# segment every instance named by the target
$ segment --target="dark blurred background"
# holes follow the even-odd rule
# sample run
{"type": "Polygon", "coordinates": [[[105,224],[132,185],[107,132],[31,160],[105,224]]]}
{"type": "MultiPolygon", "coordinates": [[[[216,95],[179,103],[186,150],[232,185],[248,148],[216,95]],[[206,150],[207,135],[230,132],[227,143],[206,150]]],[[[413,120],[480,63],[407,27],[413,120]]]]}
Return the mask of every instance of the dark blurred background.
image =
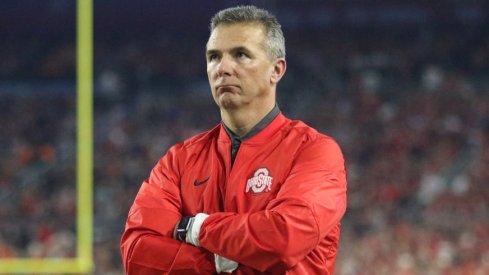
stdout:
{"type": "MultiPolygon", "coordinates": [[[[485,1],[312,1],[216,1],[96,0],[94,6],[94,242],[95,274],[123,274],[119,243],[128,210],[141,184],[157,161],[171,145],[212,127],[220,121],[218,109],[211,98],[206,75],[204,52],[210,17],[220,9],[239,4],[252,4],[269,9],[282,23],[286,39],[288,70],[278,89],[278,104],[288,117],[302,120],[336,139],[343,148],[347,164],[349,184],[348,210],[344,218],[336,274],[489,274],[489,4],[485,1]]],[[[76,2],[63,0],[1,0],[0,6],[0,257],[73,257],[76,249],[76,2]]]]}

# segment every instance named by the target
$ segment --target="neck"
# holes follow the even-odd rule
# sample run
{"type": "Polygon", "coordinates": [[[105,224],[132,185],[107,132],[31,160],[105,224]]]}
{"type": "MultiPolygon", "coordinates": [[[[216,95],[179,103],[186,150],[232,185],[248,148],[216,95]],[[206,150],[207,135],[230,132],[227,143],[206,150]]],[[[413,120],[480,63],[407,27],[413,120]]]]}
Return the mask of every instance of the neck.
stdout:
{"type": "Polygon", "coordinates": [[[230,110],[226,109],[221,109],[221,116],[222,120],[227,127],[231,129],[232,132],[239,136],[243,136],[247,133],[265,117],[274,107],[275,103],[262,107],[258,110],[254,108],[250,109],[234,109],[230,110]]]}

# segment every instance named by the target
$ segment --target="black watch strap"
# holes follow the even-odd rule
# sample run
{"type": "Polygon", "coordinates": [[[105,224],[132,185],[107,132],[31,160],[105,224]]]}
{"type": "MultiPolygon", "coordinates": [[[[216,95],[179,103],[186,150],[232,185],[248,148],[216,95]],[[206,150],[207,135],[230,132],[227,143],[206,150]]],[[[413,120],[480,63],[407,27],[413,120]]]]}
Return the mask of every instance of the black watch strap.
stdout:
{"type": "Polygon", "coordinates": [[[191,226],[193,222],[193,218],[195,217],[189,216],[184,216],[179,222],[177,226],[176,231],[175,238],[180,241],[185,242],[187,233],[191,226]]]}

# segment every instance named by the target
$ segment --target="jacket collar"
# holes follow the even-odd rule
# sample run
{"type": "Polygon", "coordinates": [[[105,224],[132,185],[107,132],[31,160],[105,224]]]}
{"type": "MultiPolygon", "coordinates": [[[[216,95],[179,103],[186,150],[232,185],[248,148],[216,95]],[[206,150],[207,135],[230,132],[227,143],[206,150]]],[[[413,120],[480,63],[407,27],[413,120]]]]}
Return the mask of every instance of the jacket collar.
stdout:
{"type": "Polygon", "coordinates": [[[275,105],[275,107],[258,123],[246,134],[244,136],[240,137],[235,134],[222,122],[219,137],[219,140],[229,142],[233,139],[237,139],[246,144],[260,143],[265,141],[269,138],[275,134],[280,127],[287,119],[280,111],[278,105],[275,105]]]}

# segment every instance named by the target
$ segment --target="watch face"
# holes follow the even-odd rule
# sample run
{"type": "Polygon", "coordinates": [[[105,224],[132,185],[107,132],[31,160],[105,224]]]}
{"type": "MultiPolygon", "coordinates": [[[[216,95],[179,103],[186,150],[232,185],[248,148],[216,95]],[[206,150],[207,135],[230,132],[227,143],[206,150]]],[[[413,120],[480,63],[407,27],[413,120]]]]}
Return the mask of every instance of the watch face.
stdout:
{"type": "Polygon", "coordinates": [[[188,229],[189,221],[190,221],[190,217],[188,216],[186,216],[182,218],[179,224],[178,229],[181,230],[186,230],[188,229]]]}
{"type": "Polygon", "coordinates": [[[188,216],[186,216],[182,218],[179,223],[176,231],[176,235],[177,239],[181,241],[185,241],[187,233],[191,224],[190,222],[192,217],[188,216]]]}

